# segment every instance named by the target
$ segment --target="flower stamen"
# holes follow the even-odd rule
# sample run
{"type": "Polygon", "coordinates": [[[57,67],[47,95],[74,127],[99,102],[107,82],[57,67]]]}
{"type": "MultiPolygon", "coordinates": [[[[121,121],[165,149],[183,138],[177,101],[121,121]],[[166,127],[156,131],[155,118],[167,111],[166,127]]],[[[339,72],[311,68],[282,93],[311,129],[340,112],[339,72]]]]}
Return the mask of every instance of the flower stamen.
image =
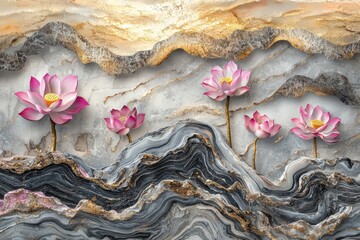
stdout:
{"type": "Polygon", "coordinates": [[[324,124],[324,122],[320,120],[316,119],[315,120],[311,120],[310,122],[311,126],[315,129],[317,129],[323,126],[324,124]]]}
{"type": "Polygon", "coordinates": [[[227,82],[225,83],[231,84],[233,80],[231,77],[223,77],[220,81],[220,83],[227,82]]]}
{"type": "Polygon", "coordinates": [[[119,119],[120,121],[125,122],[127,119],[127,117],[125,116],[121,116],[119,119]]]}
{"type": "Polygon", "coordinates": [[[44,97],[45,102],[48,108],[52,103],[53,103],[59,100],[59,96],[57,94],[53,93],[47,93],[44,97]]]}

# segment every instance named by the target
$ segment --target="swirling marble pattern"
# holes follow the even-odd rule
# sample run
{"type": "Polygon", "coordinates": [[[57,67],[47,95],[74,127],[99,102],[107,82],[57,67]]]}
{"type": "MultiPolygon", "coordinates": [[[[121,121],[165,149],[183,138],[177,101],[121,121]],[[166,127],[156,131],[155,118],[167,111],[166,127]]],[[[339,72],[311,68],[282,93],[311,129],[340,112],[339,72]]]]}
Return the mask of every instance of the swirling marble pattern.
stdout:
{"type": "Polygon", "coordinates": [[[360,239],[360,229],[359,126],[360,114],[359,55],[360,51],[359,4],[355,0],[343,1],[252,1],[109,1],[100,4],[95,0],[51,1],[5,0],[0,5],[0,76],[2,84],[0,91],[0,228],[0,239],[276,239],[360,239]],[[64,152],[46,153],[49,136],[44,120],[32,124],[17,117],[20,106],[12,93],[27,88],[30,74],[40,78],[46,71],[61,76],[72,74],[79,75],[79,89],[92,105],[68,124],[58,129],[58,145],[64,152]],[[252,70],[251,93],[232,100],[230,112],[235,146],[230,150],[224,137],[223,104],[208,99],[201,94],[204,90],[199,83],[208,75],[212,65],[224,65],[226,59],[236,59],[243,68],[252,70]],[[319,159],[306,158],[312,153],[311,144],[287,133],[291,126],[290,116],[298,115],[298,108],[308,103],[319,105],[341,119],[339,143],[332,146],[319,142],[319,159]],[[121,104],[136,105],[148,115],[143,127],[132,132],[135,142],[129,145],[116,135],[107,134],[103,119],[111,108],[121,104]],[[258,171],[249,167],[253,136],[247,133],[241,124],[243,116],[256,110],[266,114],[284,126],[275,139],[262,140],[257,153],[258,171]],[[201,121],[179,119],[194,118],[201,121]]]}
{"type": "Polygon", "coordinates": [[[146,135],[128,146],[120,155],[114,164],[99,170],[90,168],[79,158],[59,153],[40,155],[36,157],[18,157],[4,158],[0,160],[0,194],[3,199],[0,203],[0,232],[5,238],[14,237],[22,238],[30,234],[36,238],[111,239],[269,239],[331,239],[342,238],[355,239],[360,237],[360,226],[358,197],[360,192],[359,161],[344,158],[334,159],[312,159],[304,157],[290,163],[281,177],[273,183],[255,172],[230,149],[222,135],[216,128],[204,123],[188,120],[146,135]]]}

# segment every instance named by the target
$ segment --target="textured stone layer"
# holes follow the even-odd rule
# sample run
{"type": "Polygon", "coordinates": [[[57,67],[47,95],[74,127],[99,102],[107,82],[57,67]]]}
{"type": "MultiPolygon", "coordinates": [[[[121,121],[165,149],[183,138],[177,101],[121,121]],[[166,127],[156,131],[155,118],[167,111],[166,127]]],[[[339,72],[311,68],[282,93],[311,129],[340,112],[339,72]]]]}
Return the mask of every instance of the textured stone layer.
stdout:
{"type": "Polygon", "coordinates": [[[234,154],[219,131],[210,125],[193,121],[183,121],[174,125],[146,135],[125,149],[114,164],[100,170],[90,168],[80,159],[70,155],[54,154],[45,154],[34,157],[16,157],[0,159],[0,195],[3,199],[0,203],[0,230],[3,236],[21,236],[25,232],[37,238],[55,236],[62,238],[66,236],[100,239],[104,238],[167,239],[191,237],[205,239],[231,239],[235,238],[248,239],[329,239],[359,236],[359,216],[360,206],[357,202],[357,197],[360,192],[360,182],[358,176],[360,165],[358,161],[344,158],[336,160],[301,158],[290,163],[281,177],[277,181],[272,182],[258,174],[234,154]],[[31,228],[36,223],[36,230],[31,228]]]}
{"type": "Polygon", "coordinates": [[[47,24],[33,34],[16,50],[4,51],[0,52],[0,71],[13,71],[21,69],[24,65],[29,56],[39,54],[44,47],[51,46],[55,46],[60,45],[75,52],[82,63],[96,62],[106,72],[111,75],[121,75],[135,72],[140,68],[147,66],[154,66],[159,64],[177,49],[182,49],[191,54],[207,58],[243,59],[255,50],[259,48],[266,48],[270,47],[275,43],[281,40],[289,41],[292,45],[308,53],[320,53],[331,59],[336,59],[351,58],[355,54],[360,52],[360,42],[358,41],[343,45],[336,45],[328,41],[316,36],[309,32],[299,29],[279,29],[268,27],[252,31],[236,30],[227,37],[218,39],[203,33],[177,33],[165,40],[156,43],[151,50],[139,51],[133,54],[125,55],[118,55],[105,46],[99,46],[90,41],[85,37],[81,35],[71,26],[61,22],[53,22],[47,24]]]}
{"type": "MultiPolygon", "coordinates": [[[[223,39],[229,37],[234,31],[239,30],[251,31],[266,27],[285,30],[292,29],[301,29],[330,42],[337,45],[345,45],[359,41],[359,2],[354,0],[312,1],[259,1],[251,0],[192,1],[188,0],[168,1],[117,1],[75,0],[70,2],[43,0],[36,1],[24,0],[19,1],[3,0],[0,6],[0,29],[1,49],[17,45],[49,22],[63,21],[74,28],[81,35],[88,39],[92,44],[109,49],[117,55],[132,55],[138,51],[149,50],[157,43],[170,38],[179,33],[191,34],[198,33],[210,36],[216,39],[223,39]]],[[[286,38],[296,45],[307,40],[293,36],[280,36],[280,40],[286,38]]],[[[201,50],[194,46],[194,51],[201,50]]]]}

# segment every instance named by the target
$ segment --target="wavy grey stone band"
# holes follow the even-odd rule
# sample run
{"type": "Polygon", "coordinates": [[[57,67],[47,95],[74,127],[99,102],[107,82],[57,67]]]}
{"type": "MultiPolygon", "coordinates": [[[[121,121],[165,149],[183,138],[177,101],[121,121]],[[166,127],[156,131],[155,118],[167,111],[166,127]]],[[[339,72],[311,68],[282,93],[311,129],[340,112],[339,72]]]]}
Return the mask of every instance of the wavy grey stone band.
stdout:
{"type": "Polygon", "coordinates": [[[291,43],[296,41],[296,47],[305,52],[313,54],[316,53],[322,54],[331,59],[341,59],[350,58],[355,54],[360,52],[360,42],[357,42],[343,46],[338,46],[331,43],[306,31],[298,29],[292,30],[288,30],[276,29],[268,27],[255,31],[248,31],[236,30],[228,38],[222,39],[215,39],[209,36],[195,33],[191,34],[178,33],[167,39],[156,44],[151,50],[145,51],[140,51],[131,56],[120,56],[113,53],[108,48],[97,47],[80,35],[70,26],[61,22],[51,22],[41,28],[28,38],[20,49],[10,53],[5,51],[0,53],[0,71],[16,71],[23,67],[29,56],[40,54],[41,50],[47,46],[62,46],[77,53],[80,60],[84,63],[95,62],[106,72],[110,75],[119,75],[132,73],[145,66],[154,66],[159,64],[170,55],[172,51],[181,48],[186,49],[186,46],[195,43],[201,51],[195,49],[190,53],[206,58],[242,59],[256,49],[263,48],[268,48],[276,42],[279,35],[283,39],[287,39],[291,43]]]}

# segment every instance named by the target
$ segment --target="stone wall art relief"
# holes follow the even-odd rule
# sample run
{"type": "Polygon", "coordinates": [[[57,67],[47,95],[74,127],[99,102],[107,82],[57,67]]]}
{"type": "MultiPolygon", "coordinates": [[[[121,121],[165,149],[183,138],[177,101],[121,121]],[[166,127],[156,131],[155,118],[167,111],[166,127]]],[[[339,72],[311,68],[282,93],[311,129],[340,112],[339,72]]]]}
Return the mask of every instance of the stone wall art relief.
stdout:
{"type": "Polygon", "coordinates": [[[319,239],[360,239],[360,27],[360,1],[251,1],[92,1],[5,0],[0,3],[0,239],[319,239]]]}

